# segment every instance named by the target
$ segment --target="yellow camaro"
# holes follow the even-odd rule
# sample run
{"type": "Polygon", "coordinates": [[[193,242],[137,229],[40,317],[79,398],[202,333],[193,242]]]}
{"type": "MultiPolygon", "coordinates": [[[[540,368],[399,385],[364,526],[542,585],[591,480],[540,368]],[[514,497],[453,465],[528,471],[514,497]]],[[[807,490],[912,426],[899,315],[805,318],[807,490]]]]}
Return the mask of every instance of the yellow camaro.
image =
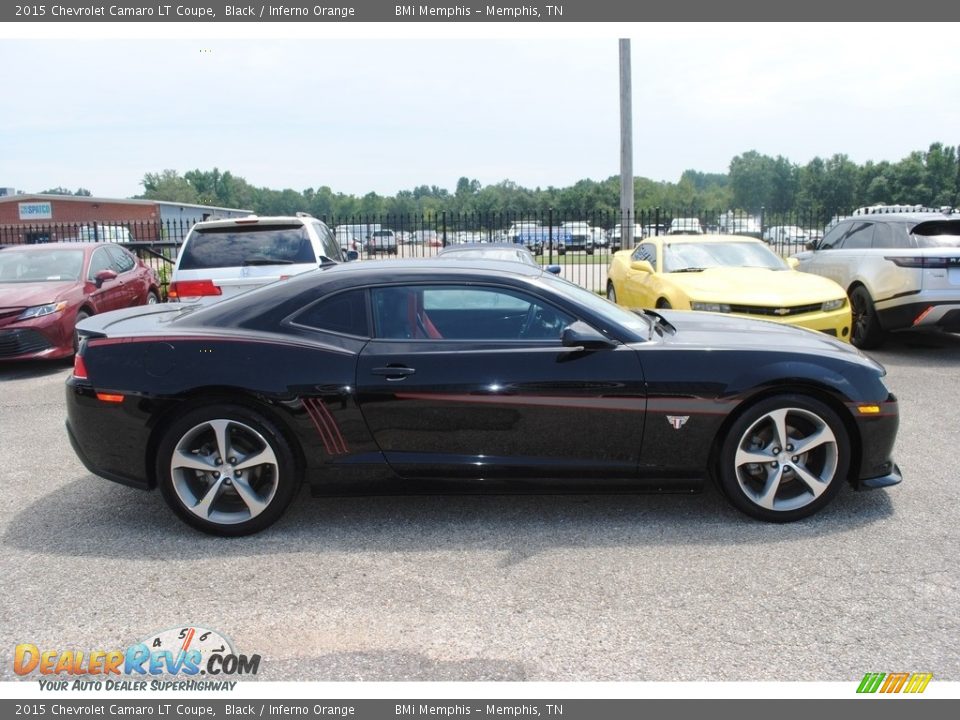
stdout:
{"type": "Polygon", "coordinates": [[[748,237],[725,235],[668,235],[645,238],[634,249],[616,252],[608,269],[607,298],[629,308],[668,308],[728,313],[795,325],[823,332],[849,342],[851,314],[845,291],[837,283],[820,276],[799,272],[762,242],[748,237]]]}

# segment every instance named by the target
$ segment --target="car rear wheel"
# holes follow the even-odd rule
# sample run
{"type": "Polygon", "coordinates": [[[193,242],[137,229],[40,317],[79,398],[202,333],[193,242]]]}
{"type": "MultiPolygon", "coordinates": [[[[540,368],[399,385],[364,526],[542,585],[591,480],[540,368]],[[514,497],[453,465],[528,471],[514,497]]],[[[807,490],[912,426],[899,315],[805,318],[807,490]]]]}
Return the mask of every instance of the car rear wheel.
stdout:
{"type": "Polygon", "coordinates": [[[299,485],[297,468],[291,448],[281,431],[268,419],[252,409],[235,405],[212,405],[194,410],[173,422],[165,431],[159,447],[156,470],[160,488],[165,500],[178,516],[193,527],[214,535],[239,536],[257,532],[271,525],[282,515],[299,485]]]}
{"type": "Polygon", "coordinates": [[[160,302],[160,298],[156,292],[152,290],[149,290],[147,295],[146,302],[149,306],[150,305],[156,304],[160,302]]]}
{"type": "Polygon", "coordinates": [[[864,286],[858,285],[850,294],[852,317],[852,331],[851,340],[852,344],[861,349],[872,349],[880,346],[883,341],[883,331],[879,323],[874,305],[870,294],[864,286]]]}
{"type": "Polygon", "coordinates": [[[660,298],[657,302],[656,309],[672,309],[672,306],[670,302],[664,298],[660,298]]]}
{"type": "Polygon", "coordinates": [[[811,397],[790,394],[769,398],[750,407],[738,417],[727,433],[720,452],[719,478],[722,489],[734,506],[752,517],[771,522],[789,522],[809,516],[820,510],[835,496],[846,477],[850,462],[851,444],[844,425],[836,413],[825,404],[811,397]]]}
{"type": "Polygon", "coordinates": [[[609,301],[616,303],[617,299],[615,288],[612,282],[608,281],[607,285],[606,296],[609,301]]]}

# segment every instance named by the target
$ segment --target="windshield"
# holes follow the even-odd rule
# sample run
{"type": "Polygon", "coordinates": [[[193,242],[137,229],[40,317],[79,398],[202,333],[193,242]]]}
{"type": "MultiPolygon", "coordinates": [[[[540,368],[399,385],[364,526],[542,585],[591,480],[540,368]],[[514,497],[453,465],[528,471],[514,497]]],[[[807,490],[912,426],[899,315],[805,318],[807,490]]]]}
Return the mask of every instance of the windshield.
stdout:
{"type": "Polygon", "coordinates": [[[652,325],[650,320],[616,304],[569,281],[544,272],[542,277],[545,282],[552,286],[565,296],[582,305],[612,324],[625,328],[634,334],[639,339],[645,340],[649,337],[652,325]]]}
{"type": "Polygon", "coordinates": [[[788,270],[786,262],[765,246],[758,243],[746,242],[716,242],[712,243],[676,243],[663,245],[664,272],[675,272],[691,269],[703,269],[723,267],[742,267],[765,268],[773,270],[788,270]]]}
{"type": "Polygon", "coordinates": [[[0,256],[0,283],[18,283],[52,281],[76,281],[80,279],[83,263],[83,251],[59,249],[53,250],[18,250],[7,248],[0,256]]]}

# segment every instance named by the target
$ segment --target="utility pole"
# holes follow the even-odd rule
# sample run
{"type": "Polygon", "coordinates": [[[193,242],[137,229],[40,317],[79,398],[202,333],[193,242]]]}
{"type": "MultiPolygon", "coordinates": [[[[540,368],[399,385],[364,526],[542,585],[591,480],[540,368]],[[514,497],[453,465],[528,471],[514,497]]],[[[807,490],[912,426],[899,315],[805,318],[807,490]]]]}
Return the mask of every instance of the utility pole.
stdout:
{"type": "Polygon", "coordinates": [[[621,248],[632,249],[634,242],[633,234],[635,225],[634,198],[633,150],[632,139],[632,95],[630,39],[619,39],[620,111],[621,138],[620,147],[621,185],[621,248]]]}

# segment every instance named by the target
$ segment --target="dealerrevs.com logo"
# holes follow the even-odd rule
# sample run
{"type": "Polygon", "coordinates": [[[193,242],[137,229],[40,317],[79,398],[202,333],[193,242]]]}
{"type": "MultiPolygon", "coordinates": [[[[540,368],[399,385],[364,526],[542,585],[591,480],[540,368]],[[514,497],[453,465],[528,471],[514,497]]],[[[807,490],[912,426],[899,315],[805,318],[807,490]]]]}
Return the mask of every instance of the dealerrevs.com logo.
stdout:
{"type": "Polygon", "coordinates": [[[38,676],[42,690],[232,690],[237,682],[229,677],[257,675],[262,656],[236,653],[228,639],[219,632],[196,626],[184,626],[152,634],[141,641],[122,649],[65,650],[41,648],[33,643],[19,643],[14,650],[14,673],[24,677],[38,676]]]}
{"type": "Polygon", "coordinates": [[[901,672],[899,673],[866,673],[857,689],[857,693],[866,694],[880,693],[885,694],[922,694],[933,677],[932,673],[911,673],[901,672]]]}

